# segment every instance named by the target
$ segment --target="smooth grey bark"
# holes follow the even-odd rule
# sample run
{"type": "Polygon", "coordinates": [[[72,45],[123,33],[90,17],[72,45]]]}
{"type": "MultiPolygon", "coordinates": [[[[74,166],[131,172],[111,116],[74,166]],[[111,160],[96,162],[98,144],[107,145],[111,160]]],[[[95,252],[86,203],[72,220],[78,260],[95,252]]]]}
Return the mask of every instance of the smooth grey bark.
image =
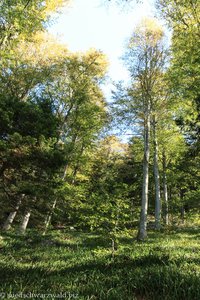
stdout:
{"type": "Polygon", "coordinates": [[[167,167],[165,151],[163,149],[162,157],[163,173],[163,186],[164,202],[164,212],[163,216],[165,225],[169,225],[169,220],[168,203],[168,191],[167,180],[167,176],[166,171],[167,167]]]}
{"type": "Polygon", "coordinates": [[[80,150],[79,154],[79,158],[76,163],[75,167],[73,171],[72,178],[72,182],[70,183],[74,184],[76,179],[76,177],[79,167],[80,162],[80,158],[82,157],[84,150],[84,143],[83,143],[80,150]]]}
{"type": "Polygon", "coordinates": [[[22,201],[25,196],[23,193],[22,197],[17,203],[14,209],[14,211],[10,212],[10,213],[7,219],[3,225],[2,229],[5,231],[11,230],[10,229],[14,220],[16,216],[22,201]]]}
{"type": "Polygon", "coordinates": [[[155,189],[155,228],[156,230],[160,230],[161,226],[161,205],[160,186],[160,178],[158,162],[158,150],[157,131],[157,127],[156,118],[154,115],[153,120],[153,135],[154,153],[154,171],[155,189]]]}
{"type": "Polygon", "coordinates": [[[55,198],[52,205],[51,210],[47,215],[45,220],[45,224],[44,227],[45,227],[43,233],[43,235],[45,235],[48,228],[51,222],[52,216],[57,203],[57,198],[55,198]]]}
{"type": "Polygon", "coordinates": [[[31,213],[31,210],[28,208],[25,212],[25,213],[19,227],[19,232],[22,234],[24,234],[26,230],[30,217],[31,213]]]}
{"type": "MultiPolygon", "coordinates": [[[[43,234],[44,236],[46,233],[48,228],[49,228],[51,221],[55,208],[57,204],[57,198],[55,198],[52,204],[51,209],[48,213],[45,219],[44,229],[43,234]]],[[[62,176],[62,180],[64,180],[66,176],[67,172],[68,165],[66,165],[62,176]]]]}
{"type": "Polygon", "coordinates": [[[144,149],[143,170],[143,175],[142,196],[141,211],[140,216],[139,229],[137,237],[138,240],[144,240],[147,236],[147,218],[148,202],[148,198],[149,178],[149,166],[150,146],[150,111],[148,107],[147,112],[147,114],[144,123],[144,149]]]}
{"type": "Polygon", "coordinates": [[[181,219],[181,223],[184,224],[185,222],[185,208],[183,202],[184,194],[182,190],[180,190],[180,200],[182,204],[180,209],[181,219]]]}
{"type": "MultiPolygon", "coordinates": [[[[51,209],[47,215],[45,221],[44,229],[43,234],[44,235],[46,234],[47,230],[50,225],[51,221],[55,208],[57,204],[57,198],[55,198],[52,205],[51,209]]],[[[73,173],[72,184],[74,184],[76,175],[78,170],[79,164],[79,160],[76,165],[73,173]]],[[[68,163],[65,167],[62,177],[61,177],[63,181],[65,180],[67,173],[68,167],[68,163]]],[[[77,137],[77,135],[76,134],[73,138],[72,142],[73,144],[73,148],[74,148],[77,137]]],[[[80,155],[81,156],[82,156],[84,149],[84,143],[81,148],[80,155]]],[[[71,108],[70,109],[71,111],[71,108]]]]}
{"type": "Polygon", "coordinates": [[[181,223],[184,224],[185,222],[185,209],[183,205],[182,205],[180,210],[181,216],[181,223]]]}
{"type": "MultiPolygon", "coordinates": [[[[52,205],[50,210],[46,217],[45,222],[44,228],[43,235],[45,235],[48,228],[51,222],[52,217],[56,206],[57,204],[57,198],[55,198],[52,205]]],[[[65,179],[67,174],[68,164],[67,164],[64,169],[63,175],[61,177],[64,182],[65,179]]],[[[73,150],[74,148],[77,137],[77,134],[75,134],[72,140],[73,150]]],[[[71,105],[65,118],[65,122],[66,121],[68,117],[73,106],[74,105],[71,105]]]]}
{"type": "MultiPolygon", "coordinates": [[[[48,213],[46,217],[45,222],[44,228],[45,228],[43,232],[43,235],[45,235],[47,230],[50,225],[51,221],[55,208],[57,204],[57,198],[55,198],[52,205],[50,212],[48,213]]],[[[72,185],[73,183],[74,185],[76,175],[78,168],[78,163],[80,162],[78,162],[73,173],[72,185]]],[[[65,180],[67,173],[68,165],[66,165],[62,176],[62,180],[65,180]]],[[[81,155],[82,155],[83,150],[82,148],[81,155]]]]}

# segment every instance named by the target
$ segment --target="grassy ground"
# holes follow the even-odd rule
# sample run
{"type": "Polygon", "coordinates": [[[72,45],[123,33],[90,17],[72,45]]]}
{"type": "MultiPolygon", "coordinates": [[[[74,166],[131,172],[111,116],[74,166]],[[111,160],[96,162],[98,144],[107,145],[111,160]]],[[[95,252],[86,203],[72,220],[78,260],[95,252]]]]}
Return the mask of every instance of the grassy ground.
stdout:
{"type": "Polygon", "coordinates": [[[200,300],[200,245],[199,240],[200,234],[198,229],[185,229],[160,233],[150,232],[148,241],[138,244],[133,237],[133,232],[122,233],[118,240],[118,248],[112,256],[111,242],[108,236],[78,232],[53,231],[44,237],[33,231],[22,237],[13,233],[1,235],[0,244],[0,299],[48,299],[90,299],[127,300],[131,299],[148,300],[152,299],[159,300],[169,299],[200,300]]]}

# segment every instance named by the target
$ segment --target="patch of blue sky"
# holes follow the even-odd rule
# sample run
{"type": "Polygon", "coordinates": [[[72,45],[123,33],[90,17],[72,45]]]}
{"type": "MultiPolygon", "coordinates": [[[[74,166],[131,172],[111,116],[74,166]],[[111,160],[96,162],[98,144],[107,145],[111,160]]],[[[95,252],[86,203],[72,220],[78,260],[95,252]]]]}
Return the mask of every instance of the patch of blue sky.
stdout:
{"type": "Polygon", "coordinates": [[[112,86],[112,81],[127,80],[128,78],[128,73],[120,58],[124,52],[126,42],[130,36],[136,25],[142,18],[147,16],[150,17],[154,15],[154,0],[143,0],[142,3],[136,3],[136,0],[127,8],[122,9],[120,6],[110,4],[106,6],[102,4],[103,0],[72,0],[70,7],[63,10],[63,12],[57,20],[57,22],[50,27],[49,31],[60,38],[61,41],[67,44],[69,50],[74,51],[86,51],[91,48],[95,48],[100,50],[107,55],[110,65],[108,74],[110,78],[104,88],[106,95],[110,95],[110,90],[112,86]]]}
{"type": "MultiPolygon", "coordinates": [[[[123,81],[128,82],[129,76],[128,72],[125,67],[121,58],[125,51],[125,46],[135,27],[144,17],[155,17],[155,11],[154,0],[147,0],[139,1],[133,0],[131,5],[123,9],[119,6],[113,4],[103,5],[106,0],[71,0],[71,4],[70,7],[66,7],[59,16],[56,23],[49,28],[50,33],[56,35],[62,42],[66,44],[69,50],[74,52],[79,51],[84,52],[92,48],[100,50],[107,55],[110,64],[108,74],[108,80],[102,86],[105,96],[108,102],[111,102],[111,91],[114,89],[113,82],[123,81]]],[[[123,140],[127,140],[128,136],[132,134],[132,130],[127,132],[126,133],[126,137],[124,136],[123,140]]]]}

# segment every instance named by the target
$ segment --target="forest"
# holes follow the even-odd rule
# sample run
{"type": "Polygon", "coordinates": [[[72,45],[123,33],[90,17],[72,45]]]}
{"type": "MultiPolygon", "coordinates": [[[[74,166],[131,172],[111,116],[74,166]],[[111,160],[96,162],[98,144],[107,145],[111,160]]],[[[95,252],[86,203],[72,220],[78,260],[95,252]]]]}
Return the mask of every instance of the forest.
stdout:
{"type": "MultiPolygon", "coordinates": [[[[71,0],[1,0],[0,5],[0,216],[0,299],[64,299],[153,300],[200,299],[200,115],[200,2],[196,0],[155,0],[157,16],[153,18],[143,18],[133,29],[124,49],[122,62],[128,71],[130,79],[113,83],[111,99],[107,99],[103,89],[108,77],[109,61],[103,51],[94,48],[84,52],[73,52],[47,30],[64,6],[70,11],[71,0]],[[166,28],[170,33],[170,44],[166,37],[166,28]]],[[[138,6],[140,1],[132,0],[99,0],[106,7],[114,3],[118,9],[129,9],[129,5],[138,6]]]]}

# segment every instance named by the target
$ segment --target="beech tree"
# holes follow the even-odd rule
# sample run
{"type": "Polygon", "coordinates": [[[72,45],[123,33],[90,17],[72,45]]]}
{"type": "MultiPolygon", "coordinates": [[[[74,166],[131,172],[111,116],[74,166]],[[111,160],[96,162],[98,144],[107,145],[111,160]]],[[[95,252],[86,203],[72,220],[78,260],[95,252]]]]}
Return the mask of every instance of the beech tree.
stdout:
{"type": "MultiPolygon", "coordinates": [[[[125,57],[125,61],[128,66],[133,81],[130,93],[132,98],[139,106],[135,105],[137,108],[139,118],[142,118],[144,129],[143,137],[144,135],[144,148],[143,171],[142,201],[139,230],[138,235],[138,239],[141,240],[145,239],[147,235],[146,229],[147,223],[148,195],[149,183],[149,169],[150,147],[150,128],[154,106],[156,101],[156,90],[159,80],[161,72],[164,66],[166,57],[163,39],[163,30],[154,19],[145,19],[135,30],[129,41],[127,52],[125,57]]],[[[155,155],[154,164],[156,183],[157,186],[156,191],[156,221],[157,227],[159,227],[160,219],[160,202],[158,173],[157,162],[157,150],[155,126],[154,127],[154,137],[155,149],[154,147],[155,155]]],[[[154,125],[155,123],[155,116],[154,118],[154,125]]]]}
{"type": "Polygon", "coordinates": [[[26,101],[28,96],[32,91],[36,90],[38,85],[41,85],[51,81],[57,76],[60,71],[59,67],[62,63],[64,58],[68,55],[68,51],[65,46],[59,43],[49,34],[40,32],[35,35],[31,41],[22,41],[18,43],[18,47],[12,52],[12,56],[3,61],[1,65],[0,84],[0,88],[1,94],[11,97],[16,97],[20,100],[26,101]]]}
{"type": "MultiPolygon", "coordinates": [[[[63,68],[62,71],[56,80],[44,87],[42,93],[48,97],[50,97],[56,105],[56,114],[61,118],[59,142],[63,143],[66,153],[66,163],[64,169],[60,176],[64,182],[67,175],[71,170],[72,184],[75,179],[79,166],[79,162],[82,156],[88,147],[91,147],[91,145],[98,136],[99,131],[103,127],[107,117],[105,108],[106,106],[102,92],[99,86],[105,76],[107,64],[105,57],[102,53],[95,50],[92,50],[85,54],[70,54],[63,64],[63,68]]],[[[49,226],[52,214],[56,206],[58,199],[55,197],[50,211],[45,222],[45,231],[49,226]]]]}

